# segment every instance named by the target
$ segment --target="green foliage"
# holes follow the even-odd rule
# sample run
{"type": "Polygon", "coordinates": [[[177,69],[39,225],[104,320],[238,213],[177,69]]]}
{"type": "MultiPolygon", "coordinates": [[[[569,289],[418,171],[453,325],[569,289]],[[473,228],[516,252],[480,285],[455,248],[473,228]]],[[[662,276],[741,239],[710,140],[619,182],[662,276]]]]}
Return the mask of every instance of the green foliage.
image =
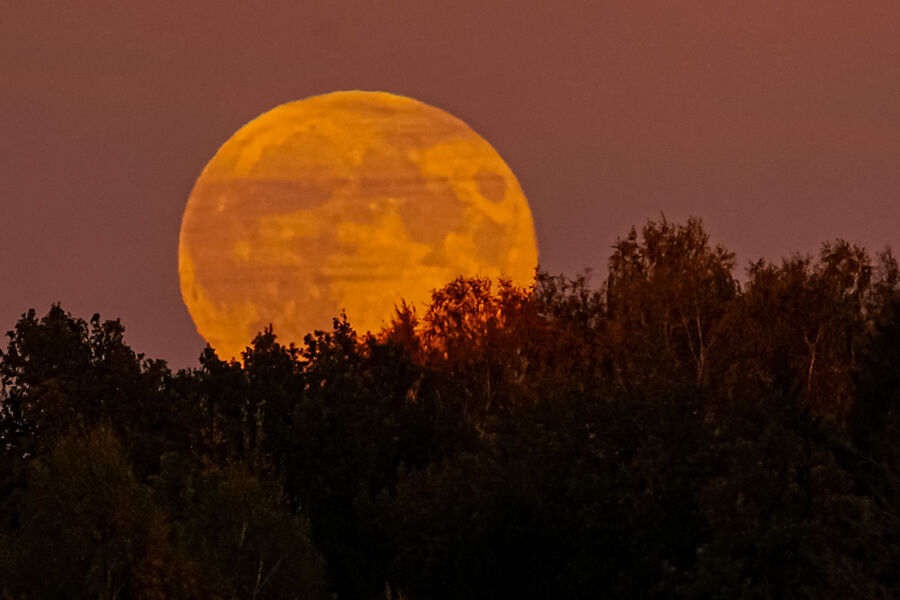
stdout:
{"type": "Polygon", "coordinates": [[[595,289],[584,276],[573,279],[538,272],[533,288],[463,277],[436,291],[422,316],[402,303],[391,325],[375,336],[360,337],[343,315],[326,331],[311,332],[300,347],[282,345],[271,327],[260,333],[238,361],[223,362],[207,347],[197,368],[176,373],[130,350],[119,321],[82,321],[54,305],[43,318],[30,311],[18,321],[0,358],[0,597],[203,598],[768,598],[777,597],[889,598],[900,596],[900,271],[889,250],[872,259],[864,250],[841,241],[825,244],[818,256],[754,263],[739,284],[731,252],[712,244],[698,219],[679,225],[663,220],[632,231],[615,245],[606,280],[595,289]]]}
{"type": "Polygon", "coordinates": [[[16,547],[11,588],[23,594],[44,597],[112,598],[134,596],[139,590],[154,594],[173,571],[173,562],[166,543],[167,528],[164,515],[153,503],[149,493],[137,481],[114,433],[108,427],[102,426],[82,436],[73,434],[60,439],[45,456],[31,463],[28,488],[22,500],[24,525],[13,541],[16,547]]]}
{"type": "Polygon", "coordinates": [[[308,523],[304,516],[291,512],[280,488],[275,482],[262,480],[250,473],[245,467],[239,465],[220,471],[207,471],[194,481],[188,517],[182,524],[178,544],[190,556],[196,556],[208,571],[212,581],[226,583],[226,589],[243,598],[291,598],[306,599],[323,598],[325,589],[321,558],[309,539],[308,523]]]}

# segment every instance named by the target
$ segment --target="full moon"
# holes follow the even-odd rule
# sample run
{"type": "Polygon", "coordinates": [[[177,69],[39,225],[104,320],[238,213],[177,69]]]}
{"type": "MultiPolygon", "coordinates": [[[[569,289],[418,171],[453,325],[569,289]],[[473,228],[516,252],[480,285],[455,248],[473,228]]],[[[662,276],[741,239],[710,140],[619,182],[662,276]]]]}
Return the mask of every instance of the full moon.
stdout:
{"type": "Polygon", "coordinates": [[[224,358],[238,357],[255,335],[271,323],[283,342],[299,342],[312,330],[330,328],[331,320],[343,310],[357,331],[376,331],[388,323],[401,299],[419,308],[427,306],[431,292],[459,276],[506,277],[521,286],[531,285],[538,258],[532,214],[517,179],[492,146],[457,117],[413,99],[384,92],[351,91],[331,93],[281,105],[247,123],[225,142],[202,171],[190,195],[182,220],[179,244],[179,273],[183,299],[201,336],[224,358]]]}

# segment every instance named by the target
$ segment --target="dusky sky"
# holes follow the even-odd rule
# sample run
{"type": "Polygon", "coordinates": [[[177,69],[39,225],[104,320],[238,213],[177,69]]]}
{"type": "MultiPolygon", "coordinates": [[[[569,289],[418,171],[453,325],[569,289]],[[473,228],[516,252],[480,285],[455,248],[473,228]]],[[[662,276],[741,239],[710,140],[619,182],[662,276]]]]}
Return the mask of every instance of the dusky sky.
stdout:
{"type": "Polygon", "coordinates": [[[532,206],[543,269],[571,274],[592,266],[601,280],[614,239],[662,213],[675,221],[701,216],[714,240],[737,252],[740,268],[759,256],[775,260],[794,251],[815,252],[822,241],[840,237],[875,250],[900,244],[900,3],[895,0],[621,1],[308,1],[237,2],[218,0],[131,2],[5,1],[0,13],[0,329],[5,332],[28,307],[43,314],[53,301],[85,319],[95,312],[124,319],[129,343],[138,351],[169,360],[173,367],[194,365],[203,345],[181,300],[177,270],[177,245],[181,216],[195,178],[220,145],[248,120],[283,102],[341,89],[384,90],[414,97],[462,118],[492,144],[515,172],[532,206]]]}

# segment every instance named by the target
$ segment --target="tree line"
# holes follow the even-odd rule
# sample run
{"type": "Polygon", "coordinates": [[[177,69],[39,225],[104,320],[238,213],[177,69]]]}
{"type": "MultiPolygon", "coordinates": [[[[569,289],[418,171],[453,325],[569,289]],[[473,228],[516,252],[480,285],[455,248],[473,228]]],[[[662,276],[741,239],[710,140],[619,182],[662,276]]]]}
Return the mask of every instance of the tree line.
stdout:
{"type": "Polygon", "coordinates": [[[394,600],[470,598],[894,598],[900,594],[900,271],[889,249],[875,255],[841,240],[824,244],[818,255],[754,262],[739,281],[733,253],[711,243],[699,219],[680,224],[654,220],[616,241],[603,283],[538,273],[533,287],[462,277],[433,292],[431,304],[420,313],[401,304],[388,328],[363,336],[341,315],[330,330],[311,332],[300,346],[282,345],[271,327],[260,333],[238,361],[225,362],[207,346],[195,368],[172,371],[165,362],[144,357],[126,345],[121,321],[76,318],[55,304],[43,317],[31,309],[19,318],[0,359],[0,598],[352,598],[394,600]]]}

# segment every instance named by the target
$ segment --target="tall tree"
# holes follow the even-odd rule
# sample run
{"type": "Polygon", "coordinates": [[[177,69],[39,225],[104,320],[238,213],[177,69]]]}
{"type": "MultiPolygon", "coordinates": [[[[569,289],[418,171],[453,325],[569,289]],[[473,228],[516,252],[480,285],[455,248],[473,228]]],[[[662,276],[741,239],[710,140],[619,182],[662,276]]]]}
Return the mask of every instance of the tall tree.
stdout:
{"type": "Polygon", "coordinates": [[[712,246],[700,220],[691,218],[686,225],[676,225],[664,219],[659,222],[649,221],[639,234],[633,229],[627,237],[618,241],[609,263],[609,272],[606,287],[609,327],[609,342],[615,356],[614,364],[618,377],[627,385],[637,377],[649,377],[660,368],[688,376],[698,385],[704,382],[711,354],[717,346],[720,320],[737,293],[737,283],[733,276],[734,255],[720,246],[712,246]]]}

